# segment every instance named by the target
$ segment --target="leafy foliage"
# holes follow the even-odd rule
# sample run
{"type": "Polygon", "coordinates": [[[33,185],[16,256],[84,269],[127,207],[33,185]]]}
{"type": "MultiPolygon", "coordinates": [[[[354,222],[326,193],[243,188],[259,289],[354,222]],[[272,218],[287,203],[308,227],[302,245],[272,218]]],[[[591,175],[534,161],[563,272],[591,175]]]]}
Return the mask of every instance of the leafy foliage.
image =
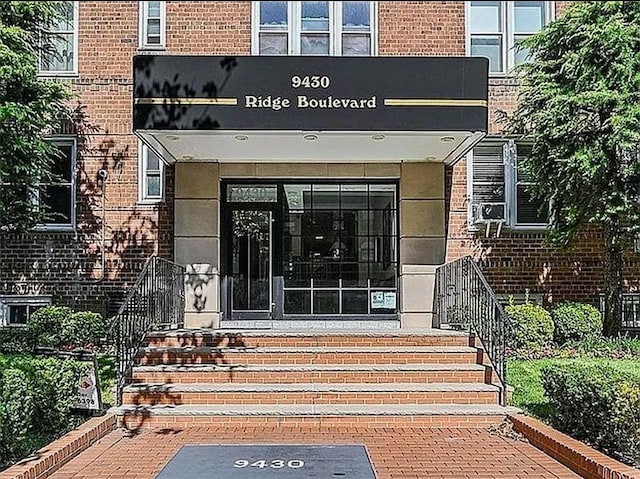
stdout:
{"type": "Polygon", "coordinates": [[[55,150],[43,137],[45,133],[55,131],[63,118],[69,93],[68,87],[63,83],[51,80],[45,80],[37,78],[38,38],[42,26],[50,23],[55,16],[59,7],[55,2],[42,2],[2,1],[0,5],[0,139],[0,184],[4,184],[0,191],[0,231],[24,231],[41,222],[48,216],[47,212],[32,201],[29,192],[39,183],[53,180],[52,161],[55,150]]]}
{"type": "Polygon", "coordinates": [[[625,246],[640,229],[640,54],[640,2],[608,1],[573,2],[562,15],[539,33],[525,40],[523,44],[533,55],[534,60],[519,67],[521,84],[517,109],[507,120],[507,133],[519,134],[532,142],[531,153],[518,164],[533,180],[532,193],[535,198],[548,200],[550,205],[551,241],[567,246],[586,225],[597,225],[603,229],[605,292],[605,316],[603,331],[606,335],[616,335],[620,328],[622,311],[622,259],[625,246]]]}
{"type": "Polygon", "coordinates": [[[554,339],[559,344],[563,344],[569,341],[580,341],[589,338],[599,338],[602,328],[602,318],[599,310],[591,305],[583,303],[568,302],[564,302],[555,307],[551,312],[554,325],[554,339]]]}
{"type": "Polygon", "coordinates": [[[510,340],[510,346],[517,349],[522,348],[540,350],[547,344],[553,340],[553,330],[554,326],[550,314],[541,306],[527,302],[524,304],[510,304],[505,309],[508,318],[513,332],[513,336],[510,340]]]}
{"type": "Polygon", "coordinates": [[[65,359],[18,356],[12,357],[0,357],[0,467],[23,457],[41,447],[60,435],[77,426],[82,419],[71,415],[70,411],[81,375],[87,368],[86,363],[65,359]]]}
{"type": "Polygon", "coordinates": [[[554,426],[576,438],[587,442],[608,454],[623,460],[633,465],[640,465],[639,447],[640,443],[640,377],[640,370],[633,374],[619,370],[612,361],[605,365],[567,364],[550,366],[542,370],[542,383],[553,410],[551,421],[554,426]]]}

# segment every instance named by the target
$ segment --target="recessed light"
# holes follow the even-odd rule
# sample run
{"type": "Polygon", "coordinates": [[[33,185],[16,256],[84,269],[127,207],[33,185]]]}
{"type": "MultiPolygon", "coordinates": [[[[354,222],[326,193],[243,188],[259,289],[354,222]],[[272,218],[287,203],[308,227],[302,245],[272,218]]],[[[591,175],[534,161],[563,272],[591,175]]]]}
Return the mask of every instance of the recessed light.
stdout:
{"type": "Polygon", "coordinates": [[[175,141],[180,139],[180,137],[175,135],[166,135],[165,137],[166,139],[171,141],[175,141]]]}
{"type": "Polygon", "coordinates": [[[453,142],[455,139],[454,137],[450,136],[445,136],[440,138],[441,141],[447,143],[453,142]]]}
{"type": "Polygon", "coordinates": [[[381,134],[375,134],[377,135],[373,135],[372,138],[375,141],[381,141],[385,139],[386,138],[385,135],[381,134]]]}
{"type": "Polygon", "coordinates": [[[306,134],[303,136],[304,140],[309,141],[314,141],[318,139],[318,135],[314,134],[306,134]]]}
{"type": "Polygon", "coordinates": [[[195,157],[191,155],[183,155],[182,158],[184,160],[191,161],[189,160],[194,160],[195,157]]]}
{"type": "Polygon", "coordinates": [[[248,136],[244,135],[238,135],[234,136],[234,139],[238,141],[246,141],[248,140],[248,136]]]}
{"type": "Polygon", "coordinates": [[[425,160],[428,161],[435,161],[436,159],[436,157],[434,156],[429,156],[425,157],[425,160]]]}

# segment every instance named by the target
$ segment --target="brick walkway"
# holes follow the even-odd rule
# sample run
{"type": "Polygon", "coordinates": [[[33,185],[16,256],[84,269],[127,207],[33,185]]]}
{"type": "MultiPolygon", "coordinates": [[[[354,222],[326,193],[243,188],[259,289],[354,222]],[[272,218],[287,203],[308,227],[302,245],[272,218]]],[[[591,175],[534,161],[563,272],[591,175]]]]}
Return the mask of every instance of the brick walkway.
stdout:
{"type": "MultiPolygon", "coordinates": [[[[345,427],[341,429],[311,429],[291,427],[266,428],[250,428],[209,427],[180,430],[141,430],[139,434],[128,438],[121,430],[115,431],[74,459],[53,475],[52,479],[153,479],[183,444],[241,444],[252,443],[275,444],[280,437],[282,444],[365,444],[379,479],[406,478],[422,479],[427,478],[574,478],[578,476],[528,443],[494,435],[483,429],[367,429],[345,427]]],[[[184,477],[190,477],[187,470],[184,477]]]]}

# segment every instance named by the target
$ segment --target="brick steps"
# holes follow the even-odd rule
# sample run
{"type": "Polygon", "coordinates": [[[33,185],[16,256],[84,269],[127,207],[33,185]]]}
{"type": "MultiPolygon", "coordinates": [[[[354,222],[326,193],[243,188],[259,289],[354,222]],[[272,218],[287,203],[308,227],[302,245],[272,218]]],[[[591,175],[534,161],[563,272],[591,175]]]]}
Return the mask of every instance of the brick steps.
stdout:
{"type": "Polygon", "coordinates": [[[304,347],[300,348],[268,347],[251,348],[239,347],[184,346],[180,347],[147,347],[142,349],[139,358],[139,364],[144,365],[171,364],[215,364],[228,366],[248,364],[253,365],[282,364],[423,364],[429,363],[444,364],[474,364],[482,361],[482,351],[478,348],[459,346],[444,347],[440,346],[388,347],[304,347]]]}
{"type": "Polygon", "coordinates": [[[492,370],[478,342],[467,334],[453,331],[428,330],[360,331],[281,331],[177,330],[149,334],[131,373],[131,384],[125,388],[122,407],[117,410],[123,424],[129,427],[186,427],[194,425],[223,424],[245,425],[255,427],[280,425],[311,426],[321,425],[382,427],[476,427],[498,422],[504,418],[508,410],[499,406],[500,389],[492,383],[492,370]]]}
{"type": "Polygon", "coordinates": [[[149,333],[146,338],[147,345],[156,347],[160,346],[177,347],[181,346],[240,347],[295,347],[299,348],[310,347],[348,347],[352,348],[365,347],[433,346],[470,346],[469,334],[453,331],[432,329],[412,330],[376,331],[367,332],[359,331],[343,331],[339,330],[327,331],[256,331],[214,330],[203,329],[201,330],[175,330],[149,333]]]}
{"type": "Polygon", "coordinates": [[[470,384],[414,384],[410,383],[388,384],[244,384],[133,384],[125,388],[124,399],[125,404],[146,405],[180,405],[197,404],[204,405],[227,404],[232,405],[263,404],[368,404],[372,405],[401,404],[496,404],[498,400],[498,388],[491,385],[468,383],[470,384]]]}
{"type": "Polygon", "coordinates": [[[360,426],[373,427],[479,427],[500,422],[506,415],[519,412],[514,408],[491,405],[319,405],[224,405],[133,406],[122,406],[116,410],[121,419],[121,424],[130,427],[193,427],[211,424],[223,425],[227,423],[254,427],[283,425],[304,427],[319,426],[327,427],[332,425],[336,427],[360,426]]]}
{"type": "Polygon", "coordinates": [[[350,365],[266,365],[230,367],[215,365],[201,365],[186,364],[182,365],[134,366],[132,377],[134,383],[308,383],[457,383],[484,382],[486,371],[485,366],[474,364],[450,364],[350,365]]]}

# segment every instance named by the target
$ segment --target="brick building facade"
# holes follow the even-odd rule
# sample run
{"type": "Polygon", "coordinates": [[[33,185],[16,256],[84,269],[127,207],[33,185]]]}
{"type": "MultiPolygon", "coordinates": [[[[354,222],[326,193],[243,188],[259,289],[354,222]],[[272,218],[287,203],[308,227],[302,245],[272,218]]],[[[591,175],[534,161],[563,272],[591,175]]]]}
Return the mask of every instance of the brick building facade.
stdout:
{"type": "MultiPolygon", "coordinates": [[[[418,200],[410,195],[403,205],[403,191],[437,190],[419,198],[442,202],[441,232],[405,236],[403,225],[398,236],[400,264],[416,243],[429,248],[428,263],[436,265],[470,254],[477,258],[496,292],[506,294],[540,293],[550,301],[577,299],[595,303],[602,288],[601,236],[598,231],[586,231],[570,251],[559,251],[544,245],[545,234],[541,224],[523,226],[518,224],[519,179],[509,181],[506,173],[497,203],[508,204],[496,217],[474,212],[475,176],[466,167],[474,160],[471,152],[452,165],[405,162],[371,163],[363,159],[347,165],[332,160],[321,174],[302,164],[284,162],[266,167],[259,162],[197,163],[182,162],[156,166],[162,176],[156,198],[148,201],[147,180],[156,185],[150,164],[141,160],[141,143],[132,132],[133,58],[136,54],[242,56],[260,53],[261,2],[120,2],[76,1],[72,17],[74,54],[65,68],[44,73],[70,83],[86,118],[83,137],[77,142],[74,221],[70,228],[43,228],[28,234],[0,236],[0,299],[4,305],[4,323],[10,322],[11,308],[50,302],[112,313],[151,255],[156,254],[180,263],[204,263],[187,258],[195,237],[200,245],[207,238],[216,246],[222,234],[217,223],[209,234],[205,226],[184,223],[186,205],[208,201],[218,207],[222,196],[182,194],[208,175],[217,183],[228,178],[305,178],[323,178],[345,183],[369,177],[398,181],[400,217],[418,200]],[[424,182],[417,186],[411,182],[422,175],[424,182]]],[[[507,73],[517,59],[510,49],[528,15],[542,14],[541,24],[560,13],[566,2],[525,2],[540,5],[540,9],[518,11],[510,2],[341,2],[345,4],[366,4],[371,16],[364,35],[369,35],[368,52],[376,56],[465,57],[474,51],[492,55],[489,80],[489,132],[484,144],[496,144],[486,155],[503,154],[507,139],[501,138],[495,112],[514,108],[518,83],[507,73]],[[497,24],[491,25],[493,13],[497,24]]],[[[640,256],[630,251],[625,262],[625,286],[628,291],[640,290],[640,256]]],[[[288,45],[299,44],[290,37],[304,34],[289,25],[288,45]]],[[[331,5],[331,23],[338,25],[333,9],[347,7],[331,5]]],[[[194,321],[193,325],[217,325],[218,317],[211,322],[194,321]]],[[[400,293],[398,313],[403,313],[400,293]]],[[[329,31],[331,42],[337,33],[329,31]]]]}

